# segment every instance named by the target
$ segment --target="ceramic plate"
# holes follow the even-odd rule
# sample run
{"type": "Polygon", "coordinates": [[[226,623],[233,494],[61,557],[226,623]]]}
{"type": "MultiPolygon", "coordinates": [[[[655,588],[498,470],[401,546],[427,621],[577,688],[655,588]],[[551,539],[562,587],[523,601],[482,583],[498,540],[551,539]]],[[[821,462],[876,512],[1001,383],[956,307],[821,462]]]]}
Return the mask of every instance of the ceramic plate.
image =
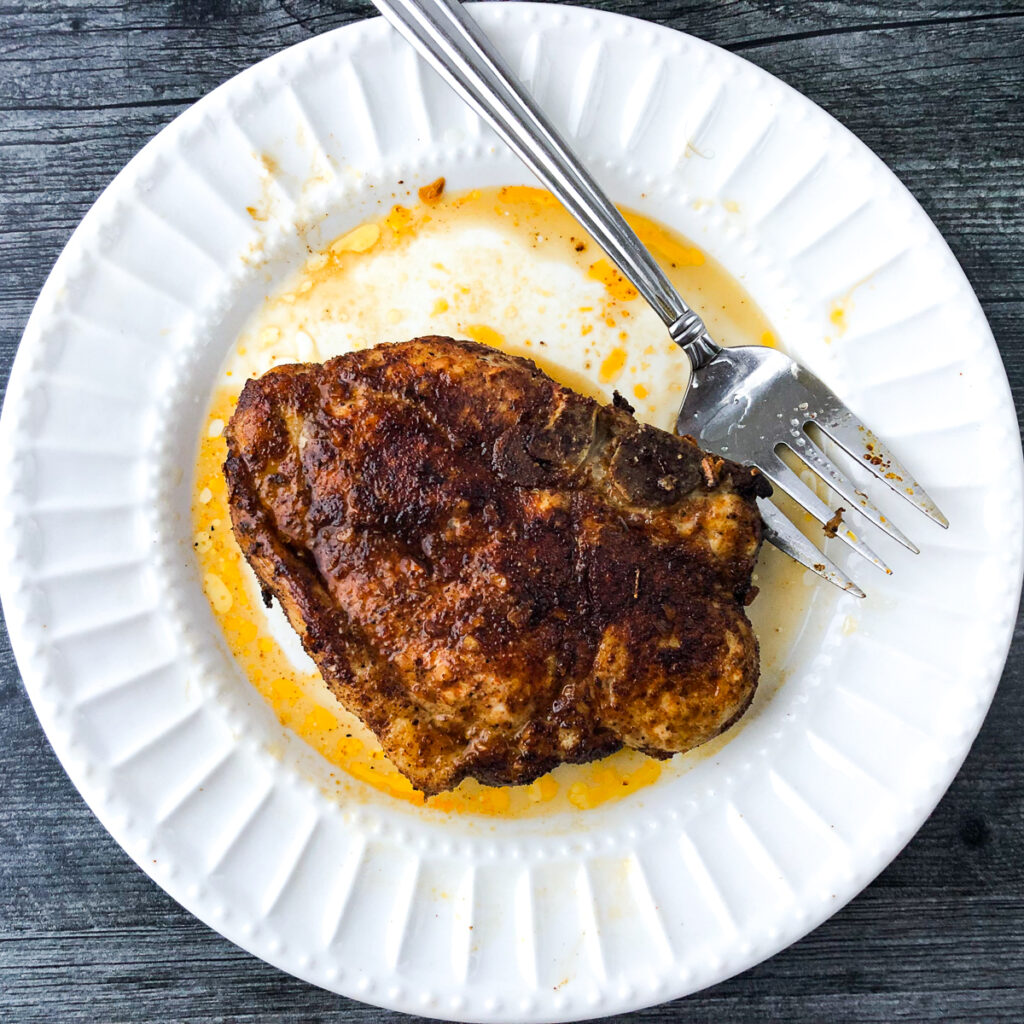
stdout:
{"type": "Polygon", "coordinates": [[[42,725],[72,779],[107,829],[153,879],[209,925],[256,955],[311,982],[370,1003],[446,1019],[553,1021],[616,1013],[690,993],[761,961],[811,929],[864,887],[914,834],[955,775],[990,703],[1011,637],[1021,578],[1021,456],[1006,377],[979,305],[941,237],[906,190],[859,141],[806,99],[743,60],[664,27],[583,9],[510,3],[473,10],[615,199],[680,229],[742,280],[792,353],[819,374],[897,450],[953,522],[947,533],[903,510],[898,519],[922,547],[918,558],[878,543],[896,571],[890,579],[848,564],[871,594],[863,603],[818,585],[777,670],[782,682],[727,745],[628,798],[590,810],[519,820],[440,814],[355,786],[341,798],[324,792],[325,762],[284,730],[231,661],[201,590],[190,534],[191,469],[212,386],[243,323],[307,252],[369,216],[398,181],[425,182],[445,173],[452,188],[529,181],[520,166],[379,19],[349,26],[294,47],[241,74],[176,119],[123,170],[80,224],[44,287],[18,352],[2,416],[2,599],[16,656],[42,725]]]}

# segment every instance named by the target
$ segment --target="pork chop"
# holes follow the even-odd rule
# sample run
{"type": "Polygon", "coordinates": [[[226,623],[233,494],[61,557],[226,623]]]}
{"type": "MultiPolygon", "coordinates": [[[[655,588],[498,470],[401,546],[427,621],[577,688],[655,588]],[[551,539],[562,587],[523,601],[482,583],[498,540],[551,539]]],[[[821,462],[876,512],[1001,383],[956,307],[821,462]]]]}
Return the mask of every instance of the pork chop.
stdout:
{"type": "Polygon", "coordinates": [[[246,384],[226,431],[229,455],[225,464],[234,534],[268,597],[276,597],[335,696],[374,732],[394,765],[427,795],[451,788],[468,776],[488,784],[526,784],[561,763],[590,761],[626,746],[663,758],[690,749],[719,734],[744,713],[758,679],[758,645],[744,611],[763,528],[754,498],[771,490],[756,470],[704,454],[694,442],[639,423],[621,398],[607,407],[559,385],[530,362],[475,343],[427,337],[339,356],[323,364],[279,366],[246,384]]]}

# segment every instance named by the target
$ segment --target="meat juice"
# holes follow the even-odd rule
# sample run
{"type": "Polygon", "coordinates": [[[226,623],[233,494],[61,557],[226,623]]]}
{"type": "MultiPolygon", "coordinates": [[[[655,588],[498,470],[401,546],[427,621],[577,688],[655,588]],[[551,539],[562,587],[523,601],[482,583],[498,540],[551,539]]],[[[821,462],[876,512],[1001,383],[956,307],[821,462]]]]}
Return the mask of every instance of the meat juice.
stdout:
{"type": "MultiPolygon", "coordinates": [[[[737,726],[696,750],[663,763],[628,749],[588,765],[564,765],[526,787],[486,787],[468,779],[453,791],[425,799],[384,757],[374,736],[333,698],[279,609],[264,609],[256,582],[232,537],[222,465],[226,450],[221,431],[246,380],[282,363],[320,361],[374,344],[432,334],[467,338],[528,358],[561,384],[606,403],[617,390],[635,407],[638,418],[670,431],[690,373],[686,357],[669,339],[659,319],[586,234],[547,192],[522,185],[452,194],[427,192],[423,202],[395,205],[385,215],[357,226],[308,259],[252,314],[224,363],[201,436],[195,475],[193,544],[207,597],[236,661],[281,721],[331,763],[331,784],[349,800],[365,792],[351,780],[363,781],[387,796],[440,811],[518,817],[592,808],[633,793],[720,750],[784,681],[786,652],[814,591],[803,569],[766,545],[753,578],[762,594],[749,610],[761,646],[761,680],[754,705],[737,726]]],[[[722,344],[776,344],[772,326],[739,283],[695,245],[649,218],[623,211],[643,242],[653,251],[676,286],[722,344]]]]}

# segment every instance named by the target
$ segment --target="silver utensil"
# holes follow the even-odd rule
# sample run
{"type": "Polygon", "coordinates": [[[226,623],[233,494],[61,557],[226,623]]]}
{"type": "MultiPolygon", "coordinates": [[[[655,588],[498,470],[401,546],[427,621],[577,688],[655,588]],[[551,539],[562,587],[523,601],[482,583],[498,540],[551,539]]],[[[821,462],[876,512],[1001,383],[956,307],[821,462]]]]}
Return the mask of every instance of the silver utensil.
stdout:
{"type": "MultiPolygon", "coordinates": [[[[677,417],[677,432],[692,434],[703,448],[737,461],[752,464],[834,535],[888,574],[892,571],[858,535],[787,466],[777,451],[784,446],[829,485],[845,503],[882,531],[915,553],[919,550],[821,450],[805,429],[813,424],[862,465],[936,523],[949,526],[936,505],[873,434],[817,377],[777,350],[762,346],[722,348],[712,340],[701,318],[682,299],[643,244],[534,101],[517,82],[496,50],[458,0],[373,0],[386,19],[485,120],[597,242],[662,319],[674,341],[684,349],[692,365],[692,377],[677,417]]],[[[861,597],[865,594],[769,501],[759,498],[768,541],[840,588],[861,597]]]]}

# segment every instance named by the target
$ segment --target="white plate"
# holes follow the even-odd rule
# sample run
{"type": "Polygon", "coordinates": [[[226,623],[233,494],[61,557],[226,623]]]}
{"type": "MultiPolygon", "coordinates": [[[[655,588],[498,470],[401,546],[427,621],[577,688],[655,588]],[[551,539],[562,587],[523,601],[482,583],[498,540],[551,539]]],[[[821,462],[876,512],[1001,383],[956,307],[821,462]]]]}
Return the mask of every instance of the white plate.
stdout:
{"type": "Polygon", "coordinates": [[[739,275],[797,356],[827,380],[910,464],[954,524],[947,534],[900,512],[923,549],[918,559],[887,548],[896,572],[888,581],[856,567],[872,595],[862,604],[820,588],[813,615],[792,645],[785,684],[715,757],[628,799],[587,812],[525,821],[451,819],[367,792],[361,800],[328,800],[317,785],[324,765],[283,731],[231,664],[199,587],[189,541],[190,469],[212,379],[240,324],[302,251],[297,223],[315,243],[360,220],[395,183],[447,174],[453,186],[527,180],[521,169],[378,19],[309,40],[245,72],[177,118],[125,168],[82,222],[42,291],[17,356],[2,417],[3,601],[14,649],[42,725],[75,784],[115,838],[160,885],[213,928],[284,970],[366,1002],[450,1019],[552,1021],[615,1013],[689,993],[746,968],[808,932],[867,884],[918,828],[952,779],[988,707],[1007,652],[1021,581],[1021,456],[1007,382],[983,314],[943,240],[908,193],[869,151],[813,104],[745,61],[678,33],[624,17],[545,5],[499,4],[474,11],[615,198],[682,229],[739,275]],[[857,288],[841,338],[829,311],[857,288]],[[273,153],[281,172],[267,180],[255,153],[273,153]],[[244,208],[262,202],[274,208],[269,222],[254,222],[244,208]]]}

